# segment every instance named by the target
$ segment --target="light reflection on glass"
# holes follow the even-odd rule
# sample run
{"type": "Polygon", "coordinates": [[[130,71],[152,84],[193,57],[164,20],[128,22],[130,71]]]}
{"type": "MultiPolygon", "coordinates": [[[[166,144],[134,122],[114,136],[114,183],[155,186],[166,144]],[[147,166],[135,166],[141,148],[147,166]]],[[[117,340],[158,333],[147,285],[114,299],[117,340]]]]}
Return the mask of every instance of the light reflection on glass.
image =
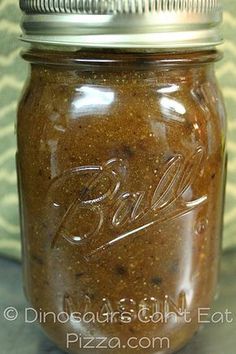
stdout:
{"type": "Polygon", "coordinates": [[[178,122],[183,123],[185,122],[185,118],[183,117],[186,113],[186,109],[184,105],[174,99],[167,97],[162,97],[160,100],[161,106],[161,110],[165,118],[173,120],[178,122]]]}
{"type": "Polygon", "coordinates": [[[162,93],[163,94],[168,93],[172,93],[178,91],[180,87],[178,86],[180,85],[171,84],[173,85],[169,85],[165,87],[163,87],[157,90],[158,93],[162,93]]]}
{"type": "Polygon", "coordinates": [[[50,140],[52,139],[48,140],[48,145],[50,153],[50,165],[51,177],[54,178],[58,173],[58,160],[57,155],[58,141],[56,140],[50,140]]]}
{"type": "Polygon", "coordinates": [[[200,128],[197,122],[196,121],[193,125],[195,130],[200,131],[200,128]]]}
{"type": "Polygon", "coordinates": [[[159,140],[161,140],[163,144],[165,144],[164,140],[166,139],[167,129],[167,127],[165,123],[153,120],[149,123],[151,124],[151,129],[153,136],[154,136],[159,140]]]}
{"type": "Polygon", "coordinates": [[[88,115],[106,112],[109,108],[109,107],[114,101],[115,93],[106,88],[100,88],[88,86],[83,86],[76,90],[77,94],[72,103],[72,113],[75,119],[79,115],[88,115]]]}

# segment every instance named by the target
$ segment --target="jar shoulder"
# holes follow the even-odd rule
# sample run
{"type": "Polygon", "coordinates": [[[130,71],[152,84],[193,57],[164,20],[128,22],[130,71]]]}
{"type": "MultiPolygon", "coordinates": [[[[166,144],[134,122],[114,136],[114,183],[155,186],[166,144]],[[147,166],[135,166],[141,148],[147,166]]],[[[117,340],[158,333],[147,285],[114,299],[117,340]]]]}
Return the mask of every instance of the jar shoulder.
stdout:
{"type": "Polygon", "coordinates": [[[18,115],[18,136],[25,136],[38,133],[42,138],[44,134],[59,137],[64,133],[82,136],[84,131],[92,133],[94,128],[97,138],[103,138],[106,134],[119,131],[129,135],[134,128],[142,135],[142,129],[160,136],[164,130],[168,132],[173,131],[181,135],[192,137],[199,135],[210,134],[220,140],[226,136],[226,119],[224,103],[214,75],[195,77],[186,75],[181,78],[182,71],[177,70],[172,73],[150,73],[135,72],[115,74],[88,73],[79,75],[73,71],[69,76],[67,82],[58,79],[52,72],[43,80],[39,80],[41,74],[36,72],[29,81],[19,106],[18,115]],[[78,75],[78,79],[76,81],[74,75],[78,75]]]}

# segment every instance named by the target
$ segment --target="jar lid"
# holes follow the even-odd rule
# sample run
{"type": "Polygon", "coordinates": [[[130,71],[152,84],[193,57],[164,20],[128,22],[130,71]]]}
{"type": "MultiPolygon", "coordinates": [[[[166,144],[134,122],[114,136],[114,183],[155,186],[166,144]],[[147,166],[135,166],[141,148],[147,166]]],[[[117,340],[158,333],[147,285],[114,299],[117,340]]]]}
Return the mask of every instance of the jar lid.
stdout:
{"type": "Polygon", "coordinates": [[[46,43],[61,45],[69,45],[86,47],[129,48],[157,48],[161,49],[198,48],[212,47],[222,43],[222,35],[220,27],[222,20],[222,9],[219,0],[20,0],[20,7],[24,13],[22,21],[22,40],[29,42],[46,43]]]}

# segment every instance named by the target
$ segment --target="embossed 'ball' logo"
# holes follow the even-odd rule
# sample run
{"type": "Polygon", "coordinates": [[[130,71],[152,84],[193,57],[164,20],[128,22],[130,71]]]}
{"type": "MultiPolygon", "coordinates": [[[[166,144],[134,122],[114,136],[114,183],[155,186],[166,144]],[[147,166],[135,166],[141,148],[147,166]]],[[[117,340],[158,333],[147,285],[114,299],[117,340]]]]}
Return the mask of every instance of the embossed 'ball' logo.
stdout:
{"type": "Polygon", "coordinates": [[[180,154],[175,155],[166,163],[159,167],[162,176],[157,179],[155,188],[150,193],[149,189],[130,192],[125,189],[129,178],[129,167],[126,161],[116,158],[110,160],[102,165],[95,165],[83,166],[66,171],[52,181],[47,198],[47,202],[53,210],[58,209],[62,215],[59,219],[55,234],[52,240],[53,249],[61,239],[78,246],[89,243],[91,247],[90,251],[86,255],[87,259],[100,254],[109,247],[113,247],[128,237],[138,236],[140,232],[153,226],[182,216],[206,202],[208,196],[204,195],[192,200],[192,193],[188,193],[195,183],[202,168],[204,157],[204,149],[200,146],[188,160],[180,154]],[[109,225],[111,238],[104,243],[98,244],[104,225],[109,225]]]}

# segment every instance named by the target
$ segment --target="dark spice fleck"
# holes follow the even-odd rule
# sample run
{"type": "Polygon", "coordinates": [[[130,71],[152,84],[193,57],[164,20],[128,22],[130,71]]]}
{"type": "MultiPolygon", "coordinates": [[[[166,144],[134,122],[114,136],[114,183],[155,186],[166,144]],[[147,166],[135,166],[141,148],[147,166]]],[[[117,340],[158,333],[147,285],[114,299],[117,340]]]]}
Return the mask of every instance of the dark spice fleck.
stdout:
{"type": "Polygon", "coordinates": [[[190,133],[193,129],[193,125],[192,122],[188,121],[186,123],[186,129],[190,130],[189,131],[190,133]]]}
{"type": "Polygon", "coordinates": [[[126,145],[124,145],[122,149],[125,155],[130,158],[134,156],[135,155],[134,151],[130,146],[126,145]]]}
{"type": "Polygon", "coordinates": [[[216,173],[214,173],[211,175],[211,179],[214,179],[216,175],[216,173]]]}
{"type": "Polygon", "coordinates": [[[75,274],[75,277],[78,279],[82,277],[85,273],[83,272],[79,272],[75,274]]]}
{"type": "Polygon", "coordinates": [[[155,285],[159,285],[157,286],[161,285],[162,281],[162,278],[158,276],[154,277],[151,279],[151,282],[155,285]]]}
{"type": "Polygon", "coordinates": [[[39,265],[43,265],[44,263],[42,259],[42,258],[39,257],[39,256],[32,254],[31,257],[32,261],[39,264],[39,265]]]}
{"type": "Polygon", "coordinates": [[[126,275],[127,274],[127,270],[124,266],[120,265],[119,265],[117,266],[116,267],[116,273],[120,275],[126,275]]]}
{"type": "Polygon", "coordinates": [[[38,174],[40,176],[44,175],[43,174],[43,173],[42,169],[39,169],[38,174]]]}

